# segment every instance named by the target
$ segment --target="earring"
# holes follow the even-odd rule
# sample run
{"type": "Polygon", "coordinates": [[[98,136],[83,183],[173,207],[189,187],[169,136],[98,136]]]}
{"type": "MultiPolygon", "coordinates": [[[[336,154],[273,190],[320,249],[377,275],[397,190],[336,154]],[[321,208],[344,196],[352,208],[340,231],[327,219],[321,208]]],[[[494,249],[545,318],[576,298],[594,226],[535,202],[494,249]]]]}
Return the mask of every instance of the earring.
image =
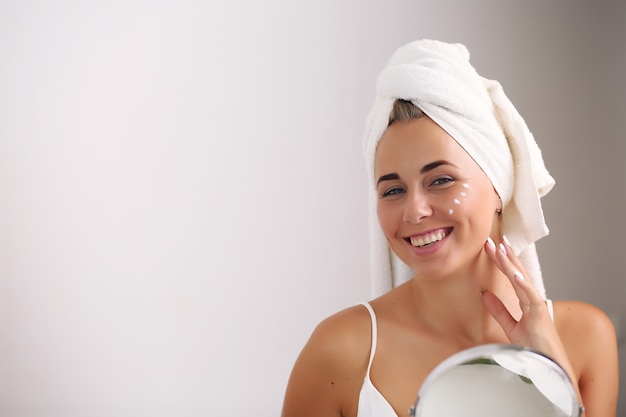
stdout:
{"type": "Polygon", "coordinates": [[[499,218],[500,217],[501,219],[502,215],[502,209],[496,209],[496,212],[499,218]]]}

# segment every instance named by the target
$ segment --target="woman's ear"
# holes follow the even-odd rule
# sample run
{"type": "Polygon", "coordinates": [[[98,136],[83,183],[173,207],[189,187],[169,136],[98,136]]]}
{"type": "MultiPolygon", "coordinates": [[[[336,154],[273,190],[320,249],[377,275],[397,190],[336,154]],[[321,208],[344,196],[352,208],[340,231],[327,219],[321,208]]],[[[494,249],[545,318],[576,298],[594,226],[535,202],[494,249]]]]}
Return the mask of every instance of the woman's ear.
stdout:
{"type": "Polygon", "coordinates": [[[495,195],[497,199],[496,208],[496,213],[497,213],[500,218],[502,214],[503,206],[502,201],[500,197],[494,189],[495,195]]]}

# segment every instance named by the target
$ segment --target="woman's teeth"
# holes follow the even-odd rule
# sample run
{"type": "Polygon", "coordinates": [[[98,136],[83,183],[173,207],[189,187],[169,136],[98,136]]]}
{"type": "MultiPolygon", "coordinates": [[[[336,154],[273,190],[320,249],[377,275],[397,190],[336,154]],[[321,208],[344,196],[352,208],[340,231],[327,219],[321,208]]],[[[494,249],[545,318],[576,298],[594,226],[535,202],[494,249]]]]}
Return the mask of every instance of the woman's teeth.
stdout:
{"type": "Polygon", "coordinates": [[[417,238],[411,237],[410,241],[413,247],[423,247],[431,244],[441,240],[447,235],[442,231],[438,231],[428,235],[417,238]]]}

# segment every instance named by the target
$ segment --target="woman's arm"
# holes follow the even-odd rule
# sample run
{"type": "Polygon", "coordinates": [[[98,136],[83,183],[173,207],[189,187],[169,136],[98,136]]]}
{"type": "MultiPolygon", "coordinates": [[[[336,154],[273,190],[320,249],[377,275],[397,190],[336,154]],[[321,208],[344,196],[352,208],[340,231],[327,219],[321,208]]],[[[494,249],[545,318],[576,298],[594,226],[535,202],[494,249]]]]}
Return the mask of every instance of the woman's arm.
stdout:
{"type": "Polygon", "coordinates": [[[319,324],[302,350],[296,361],[289,379],[283,403],[282,417],[316,417],[320,416],[339,417],[356,414],[359,393],[367,365],[371,334],[368,312],[362,307],[357,306],[339,313],[325,320],[319,324]]]}
{"type": "Polygon", "coordinates": [[[555,313],[558,329],[578,377],[578,385],[586,412],[584,417],[615,417],[617,404],[619,379],[618,350],[615,332],[612,323],[606,314],[595,306],[581,302],[559,302],[555,313]]]}

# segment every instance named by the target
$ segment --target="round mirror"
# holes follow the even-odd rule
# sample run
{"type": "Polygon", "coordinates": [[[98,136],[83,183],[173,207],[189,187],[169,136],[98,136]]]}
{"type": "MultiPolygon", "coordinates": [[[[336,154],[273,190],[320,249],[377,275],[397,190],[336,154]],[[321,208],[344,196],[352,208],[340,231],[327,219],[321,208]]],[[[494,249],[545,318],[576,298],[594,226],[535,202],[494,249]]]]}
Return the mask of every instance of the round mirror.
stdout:
{"type": "Polygon", "coordinates": [[[506,416],[511,417],[578,417],[582,414],[573,385],[564,370],[555,362],[546,356],[533,350],[519,346],[503,344],[487,344],[462,351],[450,357],[438,365],[428,376],[421,387],[415,406],[411,408],[410,414],[415,417],[449,417],[453,416],[474,417],[506,416]]]}

